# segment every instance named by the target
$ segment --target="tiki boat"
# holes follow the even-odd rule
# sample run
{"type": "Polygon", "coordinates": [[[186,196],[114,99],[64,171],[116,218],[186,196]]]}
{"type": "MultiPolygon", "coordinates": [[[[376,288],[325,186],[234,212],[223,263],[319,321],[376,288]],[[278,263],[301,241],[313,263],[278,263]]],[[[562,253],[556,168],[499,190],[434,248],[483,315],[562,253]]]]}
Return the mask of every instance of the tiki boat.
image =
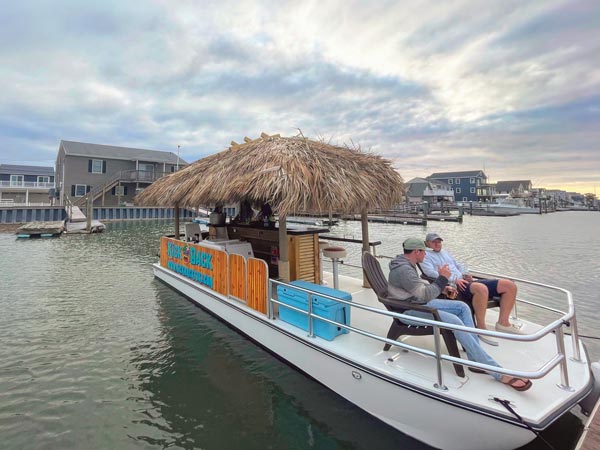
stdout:
{"type": "MultiPolygon", "coordinates": [[[[451,351],[452,329],[475,330],[426,319],[414,319],[421,323],[420,332],[399,333],[395,325],[407,316],[388,310],[380,300],[386,294],[369,288],[366,280],[339,275],[336,262],[345,257],[345,248],[321,243],[319,236],[326,229],[287,227],[286,217],[300,211],[333,211],[341,214],[360,213],[363,219],[362,248],[366,260],[377,263],[363,268],[373,287],[383,278],[379,262],[369,255],[374,252],[368,237],[367,208],[388,208],[399,203],[404,188],[401,178],[388,161],[356,149],[341,148],[299,137],[263,136],[200,160],[150,186],[137,198],[137,203],[186,207],[246,201],[268,201],[279,218],[278,227],[267,221],[257,223],[210,221],[208,238],[194,243],[179,235],[179,223],[174,237],[162,237],[160,259],[153,267],[155,276],[194,302],[360,408],[402,432],[437,448],[464,450],[513,449],[523,445],[585,398],[593,390],[594,380],[583,344],[578,337],[574,303],[568,290],[518,279],[518,285],[527,285],[532,299],[519,299],[519,311],[527,311],[531,317],[553,315],[544,323],[530,321],[523,315],[519,318],[527,335],[515,335],[491,331],[479,332],[502,342],[485,350],[503,366],[499,369],[469,361],[463,352],[451,351]],[[534,380],[532,389],[520,393],[482,373],[475,373],[464,368],[486,369],[534,380]],[[564,308],[556,309],[535,300],[541,298],[562,296],[564,308]],[[334,270],[322,272],[323,261],[334,270]]],[[[497,313],[490,308],[487,320],[494,321],[497,313]]]]}

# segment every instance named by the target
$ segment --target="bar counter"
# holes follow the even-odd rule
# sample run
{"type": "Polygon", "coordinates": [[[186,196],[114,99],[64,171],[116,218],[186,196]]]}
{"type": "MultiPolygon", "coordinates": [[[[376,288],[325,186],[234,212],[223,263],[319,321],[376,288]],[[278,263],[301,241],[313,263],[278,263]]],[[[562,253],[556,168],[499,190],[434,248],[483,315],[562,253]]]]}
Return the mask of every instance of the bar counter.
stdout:
{"type": "MultiPolygon", "coordinates": [[[[298,226],[287,227],[288,251],[288,257],[290,265],[290,281],[303,280],[319,284],[320,279],[319,234],[328,232],[328,228],[318,228],[298,226]]],[[[265,227],[260,224],[228,224],[222,226],[227,228],[227,235],[229,239],[240,239],[251,243],[255,257],[265,260],[269,267],[270,278],[278,278],[279,246],[279,227],[265,227]]]]}

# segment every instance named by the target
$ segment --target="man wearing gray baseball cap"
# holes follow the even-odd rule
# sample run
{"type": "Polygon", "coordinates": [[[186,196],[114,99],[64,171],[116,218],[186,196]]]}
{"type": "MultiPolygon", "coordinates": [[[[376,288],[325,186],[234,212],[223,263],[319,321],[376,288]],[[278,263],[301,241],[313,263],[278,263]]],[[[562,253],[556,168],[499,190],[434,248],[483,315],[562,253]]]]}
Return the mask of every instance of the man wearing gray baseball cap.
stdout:
{"type": "MultiPolygon", "coordinates": [[[[475,314],[477,328],[486,329],[485,315],[486,315],[488,298],[495,297],[500,297],[500,310],[498,320],[494,327],[498,331],[515,334],[524,334],[519,324],[510,323],[510,314],[516,301],[517,287],[513,281],[506,279],[480,279],[474,280],[472,276],[468,274],[466,267],[458,262],[450,253],[442,249],[443,240],[436,232],[426,234],[425,243],[431,250],[427,252],[421,266],[424,274],[432,278],[437,276],[437,267],[441,265],[448,265],[451,271],[449,283],[455,285],[458,291],[458,299],[472,303],[475,314]]],[[[488,338],[482,338],[483,341],[491,345],[498,345],[498,343],[488,338]]]]}

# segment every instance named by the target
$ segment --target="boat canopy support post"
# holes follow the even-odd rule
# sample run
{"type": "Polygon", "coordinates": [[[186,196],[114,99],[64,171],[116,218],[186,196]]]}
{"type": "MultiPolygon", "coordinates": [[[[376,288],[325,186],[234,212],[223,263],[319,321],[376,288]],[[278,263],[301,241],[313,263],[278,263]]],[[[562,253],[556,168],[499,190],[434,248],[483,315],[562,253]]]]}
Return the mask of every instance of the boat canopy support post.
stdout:
{"type": "MultiPolygon", "coordinates": [[[[369,234],[368,227],[368,216],[366,208],[361,212],[362,239],[362,253],[370,251],[369,234]]],[[[369,288],[370,286],[363,272],[363,287],[369,288]]]]}
{"type": "Polygon", "coordinates": [[[279,255],[278,266],[279,278],[286,282],[290,282],[290,269],[288,255],[288,246],[287,231],[286,216],[279,216],[279,255]]]}
{"type": "Polygon", "coordinates": [[[177,202],[174,207],[175,225],[175,231],[174,236],[176,240],[180,240],[180,225],[179,216],[180,212],[179,209],[179,205],[177,202]]]}

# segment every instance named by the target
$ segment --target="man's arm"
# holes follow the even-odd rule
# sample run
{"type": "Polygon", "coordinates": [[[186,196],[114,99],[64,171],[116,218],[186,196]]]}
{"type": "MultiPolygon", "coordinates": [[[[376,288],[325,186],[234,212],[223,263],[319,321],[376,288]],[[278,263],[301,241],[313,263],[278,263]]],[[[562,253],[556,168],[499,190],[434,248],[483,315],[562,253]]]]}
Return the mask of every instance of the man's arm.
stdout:
{"type": "Polygon", "coordinates": [[[431,283],[427,283],[420,279],[420,278],[415,270],[407,266],[392,271],[390,274],[390,284],[397,286],[411,293],[416,303],[425,303],[440,295],[440,294],[448,282],[447,278],[441,275],[436,272],[436,280],[431,283]]]}

